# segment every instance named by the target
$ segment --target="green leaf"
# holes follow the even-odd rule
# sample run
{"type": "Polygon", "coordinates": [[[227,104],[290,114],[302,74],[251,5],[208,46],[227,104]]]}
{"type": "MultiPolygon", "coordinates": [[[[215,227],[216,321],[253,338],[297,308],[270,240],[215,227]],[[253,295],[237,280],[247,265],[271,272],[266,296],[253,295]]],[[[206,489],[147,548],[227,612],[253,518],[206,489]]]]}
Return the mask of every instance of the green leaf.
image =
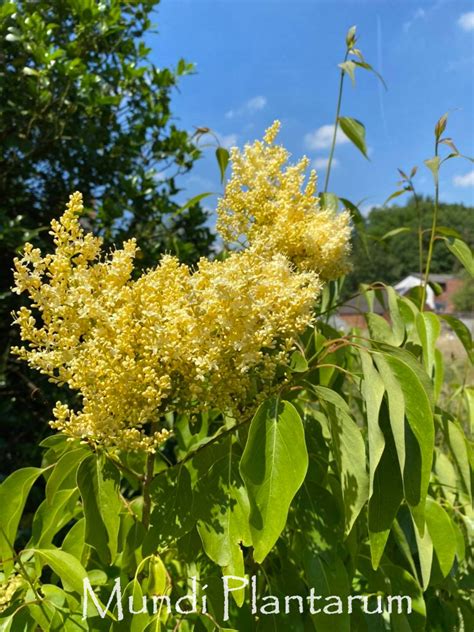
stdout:
{"type": "Polygon", "coordinates": [[[459,424],[453,421],[446,420],[445,425],[445,436],[451,451],[462,482],[462,486],[466,492],[472,503],[471,472],[470,445],[459,424]]]}
{"type": "Polygon", "coordinates": [[[366,228],[364,218],[357,205],[353,204],[350,200],[341,197],[339,198],[341,202],[344,206],[351,214],[351,218],[357,230],[357,233],[360,239],[366,255],[370,259],[370,255],[366,233],[366,228]]]}
{"type": "Polygon", "coordinates": [[[474,423],[474,387],[466,386],[464,388],[464,396],[468,412],[469,424],[469,428],[472,435],[474,423]]]}
{"type": "Polygon", "coordinates": [[[413,520],[415,538],[417,546],[420,572],[421,578],[421,583],[424,590],[428,588],[430,580],[433,558],[433,543],[428,528],[426,528],[423,535],[421,535],[413,520]]]}
{"type": "Polygon", "coordinates": [[[474,260],[472,252],[468,245],[463,241],[459,239],[454,239],[453,242],[450,242],[446,239],[445,241],[448,248],[462,264],[472,277],[474,274],[474,260]]]}
{"type": "Polygon", "coordinates": [[[76,476],[79,465],[90,453],[90,451],[80,446],[79,448],[67,451],[58,461],[48,479],[46,486],[46,499],[51,505],[57,492],[65,489],[70,490],[77,486],[76,476]]]}
{"type": "Polygon", "coordinates": [[[195,523],[193,502],[194,498],[189,471],[183,465],[168,470],[156,476],[151,486],[150,492],[154,506],[151,516],[151,525],[144,546],[144,554],[150,554],[158,548],[164,548],[182,537],[194,527],[195,523]]]}
{"type": "Polygon", "coordinates": [[[14,623],[15,616],[15,612],[12,614],[4,617],[0,615],[0,632],[11,632],[13,623],[14,623]]]}
{"type": "Polygon", "coordinates": [[[390,201],[406,193],[407,193],[407,189],[402,189],[394,192],[390,195],[387,198],[383,203],[383,207],[384,206],[390,201]]]}
{"type": "MultiPolygon", "coordinates": [[[[326,489],[315,482],[309,480],[310,470],[305,481],[295,498],[294,511],[290,512],[288,527],[292,530],[294,527],[303,537],[301,543],[301,551],[303,559],[309,550],[320,553],[334,550],[343,537],[342,519],[343,513],[336,497],[326,489]]],[[[313,424],[307,426],[309,439],[313,429],[313,424]]],[[[320,433],[316,440],[323,442],[320,433]]]]}
{"type": "Polygon", "coordinates": [[[403,392],[402,388],[391,370],[390,366],[386,360],[385,356],[377,354],[373,356],[379,372],[383,380],[387,395],[390,423],[398,458],[401,474],[404,470],[406,457],[405,452],[405,410],[403,392]]]}
{"type": "Polygon", "coordinates": [[[332,446],[339,473],[345,512],[345,535],[349,534],[355,521],[368,498],[369,478],[366,471],[366,454],[364,441],[360,429],[351,417],[341,408],[336,409],[332,403],[326,406],[330,422],[330,429],[332,441],[332,446]]]}
{"type": "Polygon", "coordinates": [[[375,368],[371,357],[369,353],[361,348],[359,351],[363,373],[363,379],[361,385],[361,390],[366,408],[366,412],[368,432],[369,462],[369,498],[373,495],[373,489],[374,475],[384,451],[385,443],[384,433],[382,431],[379,424],[379,414],[385,389],[383,381],[375,368]]]}
{"type": "Polygon", "coordinates": [[[189,200],[182,206],[173,213],[173,217],[177,216],[181,214],[186,210],[198,204],[201,200],[213,195],[213,192],[205,192],[195,196],[189,200]]]}
{"type": "Polygon", "coordinates": [[[165,594],[165,589],[169,583],[167,570],[161,558],[157,555],[153,555],[149,561],[149,572],[148,595],[161,595],[165,594]]]}
{"type": "Polygon", "coordinates": [[[431,377],[433,376],[433,372],[435,361],[436,342],[441,332],[441,324],[437,315],[431,312],[419,312],[416,317],[416,325],[417,329],[423,349],[423,361],[426,372],[431,377]]]}
{"type": "Polygon", "coordinates": [[[40,558],[43,563],[49,566],[59,577],[63,585],[64,589],[74,591],[82,595],[83,591],[83,580],[87,577],[87,573],[83,566],[74,556],[59,549],[47,548],[49,549],[30,549],[34,554],[40,558]]]}
{"type": "Polygon", "coordinates": [[[470,358],[472,358],[473,346],[471,333],[468,327],[460,320],[453,316],[449,315],[442,314],[438,316],[443,319],[450,327],[454,332],[462,344],[467,353],[470,358]]]}
{"type": "Polygon", "coordinates": [[[85,519],[85,542],[96,549],[102,561],[106,564],[112,563],[117,553],[117,541],[120,523],[120,513],[123,508],[119,493],[120,476],[116,467],[109,461],[99,455],[91,455],[80,464],[77,476],[77,481],[82,499],[85,519]]]}
{"type": "Polygon", "coordinates": [[[321,207],[332,211],[337,212],[339,208],[339,199],[336,194],[327,192],[323,192],[319,196],[321,207]]]}
{"type": "Polygon", "coordinates": [[[393,229],[384,234],[381,238],[380,236],[380,241],[383,241],[401,234],[408,233],[412,232],[413,229],[409,227],[398,227],[400,228],[393,229]]]}
{"type": "MultiPolygon", "coordinates": [[[[435,404],[433,394],[432,382],[424,370],[417,358],[410,352],[405,349],[391,346],[380,342],[376,347],[382,352],[393,356],[408,366],[416,375],[424,390],[430,406],[433,410],[435,404]]],[[[399,299],[399,306],[403,301],[399,299]]]]}
{"type": "Polygon", "coordinates": [[[325,386],[317,385],[313,385],[312,388],[313,392],[318,396],[318,398],[327,402],[334,405],[335,407],[348,414],[350,413],[350,410],[348,404],[340,394],[334,390],[325,386]]]}
{"type": "Polygon", "coordinates": [[[52,544],[53,537],[74,517],[78,496],[78,489],[62,489],[54,496],[54,502],[43,501],[38,508],[35,514],[32,527],[32,536],[30,541],[28,547],[46,548],[52,544]]]}
{"type": "Polygon", "coordinates": [[[434,469],[438,483],[441,487],[442,496],[451,504],[456,503],[456,494],[458,487],[457,473],[454,466],[448,456],[437,447],[435,450],[435,465],[434,469]]]}
{"type": "Polygon", "coordinates": [[[390,581],[390,589],[387,593],[391,595],[407,596],[411,597],[412,612],[409,615],[406,611],[406,600],[404,603],[403,613],[399,613],[395,602],[394,602],[390,619],[390,625],[389,629],[393,632],[422,632],[425,630],[426,618],[426,607],[421,588],[416,580],[408,571],[401,567],[393,564],[383,564],[381,567],[386,577],[386,582],[390,581]]]}
{"type": "Polygon", "coordinates": [[[371,65],[364,61],[356,61],[354,60],[355,65],[362,68],[367,70],[375,74],[377,77],[382,83],[385,89],[387,89],[387,86],[381,74],[374,69],[371,65]]]}
{"type": "Polygon", "coordinates": [[[0,559],[2,563],[4,572],[7,576],[13,570],[13,552],[11,547],[14,546],[18,527],[23,510],[31,487],[44,470],[40,468],[32,467],[28,467],[16,471],[3,481],[0,487],[0,507],[2,508],[0,512],[0,559]]]}
{"type": "Polygon", "coordinates": [[[367,312],[364,314],[371,339],[384,342],[390,344],[396,345],[396,339],[392,328],[388,321],[380,315],[372,312],[367,312]]]}
{"type": "Polygon", "coordinates": [[[345,208],[350,211],[352,219],[355,225],[359,228],[360,226],[365,227],[365,222],[361,212],[357,205],[353,203],[349,200],[345,198],[340,197],[339,199],[345,208]]]}
{"type": "Polygon", "coordinates": [[[346,36],[346,45],[348,49],[352,49],[356,42],[356,25],[352,25],[348,30],[346,36]]]}
{"type": "Polygon", "coordinates": [[[53,605],[46,600],[42,600],[41,606],[35,603],[29,603],[27,607],[30,614],[38,626],[37,630],[50,630],[53,632],[58,632],[58,625],[60,622],[55,616],[57,612],[53,605]]]}
{"type": "Polygon", "coordinates": [[[290,367],[293,372],[300,373],[305,373],[308,369],[308,363],[305,357],[300,351],[297,350],[292,353],[290,360],[290,367]]]}
{"type": "Polygon", "coordinates": [[[461,236],[458,231],[452,228],[444,226],[436,226],[436,232],[441,235],[443,235],[447,237],[453,237],[461,240],[461,236]]]}
{"type": "Polygon", "coordinates": [[[435,126],[435,136],[438,141],[446,128],[448,116],[448,113],[446,113],[438,120],[435,126]]]}
{"type": "Polygon", "coordinates": [[[247,441],[240,464],[240,471],[248,492],[251,508],[250,525],[254,550],[254,558],[257,563],[261,563],[276,542],[286,524],[287,516],[290,504],[305,477],[308,465],[308,458],[302,421],[297,411],[291,403],[273,399],[262,403],[251,422],[247,441]]]}
{"type": "MultiPolygon", "coordinates": [[[[344,604],[350,592],[350,585],[345,566],[340,557],[335,557],[326,561],[322,556],[307,554],[303,560],[303,564],[308,584],[314,588],[314,593],[325,598],[337,596],[344,604]]],[[[351,632],[350,616],[345,607],[340,614],[335,612],[333,603],[332,613],[319,612],[310,616],[319,632],[351,632]]],[[[324,606],[329,605],[332,600],[324,601],[314,602],[322,604],[317,609],[322,610],[324,606]]]]}
{"type": "Polygon", "coordinates": [[[439,174],[440,160],[439,156],[436,156],[432,158],[424,161],[424,164],[429,168],[432,173],[436,187],[438,185],[439,179],[439,174]]]}
{"type": "Polygon", "coordinates": [[[429,497],[427,499],[425,511],[427,526],[439,564],[442,573],[445,578],[448,575],[453,565],[457,550],[457,544],[456,533],[453,528],[450,517],[442,507],[433,498],[429,497]]]}
{"type": "MultiPolygon", "coordinates": [[[[205,552],[215,563],[222,567],[224,575],[245,576],[245,571],[241,544],[248,547],[252,544],[252,537],[249,523],[250,505],[246,489],[239,473],[239,459],[233,439],[229,436],[221,443],[219,459],[199,478],[195,496],[197,501],[196,514],[198,518],[198,531],[202,541],[205,552]]],[[[243,603],[245,594],[243,589],[232,594],[238,597],[237,603],[240,607],[243,603]]]]}
{"type": "Polygon", "coordinates": [[[221,179],[221,183],[224,183],[225,174],[229,161],[230,156],[228,150],[223,147],[218,147],[216,150],[216,157],[218,164],[220,172],[221,179]]]}
{"type": "Polygon", "coordinates": [[[424,530],[423,510],[430,477],[434,444],[434,425],[431,401],[418,374],[405,359],[393,353],[384,353],[383,358],[376,356],[376,361],[387,391],[391,426],[400,465],[400,470],[403,474],[405,497],[411,507],[420,532],[424,530]],[[405,416],[409,426],[405,427],[405,416]]]}
{"type": "MultiPolygon", "coordinates": [[[[128,583],[123,591],[122,600],[124,604],[131,604],[132,608],[128,607],[123,609],[123,618],[119,621],[114,621],[111,626],[106,628],[110,632],[143,632],[149,629],[149,624],[151,624],[151,615],[150,610],[143,611],[143,591],[140,582],[135,578],[128,583]]],[[[163,629],[157,620],[157,626],[151,626],[151,630],[159,632],[163,629]]],[[[189,603],[183,604],[184,608],[189,607],[189,603]]],[[[114,615],[117,615],[117,608],[114,608],[114,615]]]]}
{"type": "Polygon", "coordinates": [[[342,70],[350,76],[353,85],[355,86],[355,76],[354,72],[355,72],[356,63],[352,60],[348,60],[339,64],[338,65],[342,70]]]}
{"type": "Polygon", "coordinates": [[[368,160],[367,149],[365,139],[365,127],[361,122],[355,119],[347,117],[339,117],[338,121],[343,132],[361,152],[368,160]]]}
{"type": "Polygon", "coordinates": [[[82,518],[76,522],[69,531],[62,542],[61,549],[66,552],[81,560],[83,554],[85,543],[85,519],[82,518]]]}
{"type": "Polygon", "coordinates": [[[396,448],[390,426],[389,418],[386,403],[381,408],[380,424],[383,431],[385,444],[383,453],[374,475],[373,492],[369,502],[368,515],[368,523],[372,563],[373,569],[377,568],[381,560],[390,531],[403,498],[403,482],[398,461],[396,448]]]}
{"type": "Polygon", "coordinates": [[[385,286],[384,290],[388,298],[388,306],[393,332],[394,346],[398,347],[403,343],[406,334],[405,325],[400,309],[399,301],[399,297],[393,287],[389,286],[385,286]]]}

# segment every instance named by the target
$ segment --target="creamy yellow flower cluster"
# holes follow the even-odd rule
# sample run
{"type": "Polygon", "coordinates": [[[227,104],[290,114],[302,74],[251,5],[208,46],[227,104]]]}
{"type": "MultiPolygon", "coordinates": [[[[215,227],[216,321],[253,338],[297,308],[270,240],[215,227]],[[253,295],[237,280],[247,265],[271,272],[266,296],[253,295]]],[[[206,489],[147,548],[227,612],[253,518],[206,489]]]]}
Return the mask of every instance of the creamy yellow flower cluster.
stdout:
{"type": "Polygon", "coordinates": [[[300,270],[316,271],[321,280],[335,279],[348,270],[348,245],[350,234],[349,214],[345,212],[336,215],[333,211],[320,208],[316,192],[316,172],[312,171],[304,188],[305,175],[309,165],[309,159],[305,157],[296,164],[283,169],[289,158],[289,152],[282,146],[273,144],[281,124],[277,121],[267,131],[262,142],[246,145],[242,154],[236,147],[231,149],[232,177],[226,187],[225,195],[219,202],[217,228],[226,241],[239,241],[243,238],[247,244],[265,253],[279,252],[284,255],[300,270]]]}
{"type": "Polygon", "coordinates": [[[20,575],[15,573],[10,575],[7,579],[2,580],[0,584],[0,613],[6,610],[15,594],[18,589],[24,588],[26,584],[26,580],[20,575]]]}
{"type": "Polygon", "coordinates": [[[286,360],[295,336],[311,322],[313,303],[321,287],[320,275],[325,278],[340,271],[348,246],[349,231],[347,214],[337,216],[318,209],[314,194],[315,175],[302,195],[298,190],[304,163],[282,170],[286,151],[272,144],[277,129],[275,125],[266,133],[265,142],[246,147],[244,157],[233,151],[234,173],[219,204],[219,227],[225,237],[238,233],[247,237],[247,247],[218,262],[201,259],[194,271],[172,256],[164,256],[158,265],[133,281],[132,275],[137,247],[134,239],[107,255],[101,254],[101,239],[83,231],[78,219],[83,210],[81,194],[73,194],[62,218],[51,223],[56,252],[42,256],[40,250],[26,244],[22,258],[15,260],[15,292],[30,294],[31,308],[22,307],[15,317],[27,346],[13,350],[33,367],[81,395],[82,407],[78,412],[61,403],[56,404],[52,426],[73,437],[123,449],[154,451],[169,435],[160,423],[163,414],[172,410],[198,412],[214,407],[238,413],[269,391],[277,366],[286,360]],[[318,230],[320,234],[309,234],[310,229],[318,230]]]}

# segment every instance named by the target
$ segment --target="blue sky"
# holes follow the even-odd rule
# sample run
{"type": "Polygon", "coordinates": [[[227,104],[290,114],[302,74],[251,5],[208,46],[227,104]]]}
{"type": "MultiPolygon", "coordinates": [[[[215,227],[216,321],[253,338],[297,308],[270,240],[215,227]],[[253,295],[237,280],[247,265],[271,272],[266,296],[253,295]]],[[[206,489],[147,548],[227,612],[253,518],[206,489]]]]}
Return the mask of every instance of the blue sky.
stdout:
{"type": "MultiPolygon", "coordinates": [[[[280,139],[291,152],[295,160],[303,154],[309,155],[317,169],[321,187],[324,180],[324,166],[328,153],[328,127],[334,120],[339,76],[337,65],[343,59],[345,34],[350,25],[357,25],[359,45],[367,61],[383,74],[388,90],[384,89],[374,75],[363,71],[358,73],[356,87],[346,82],[341,114],[361,120],[365,125],[370,157],[369,162],[347,141],[336,146],[336,165],[331,174],[330,190],[356,203],[363,199],[362,209],[366,212],[371,206],[381,204],[396,188],[398,166],[406,170],[415,165],[420,166],[415,181],[420,193],[432,193],[432,179],[422,160],[433,156],[433,128],[438,117],[451,110],[447,131],[462,153],[474,156],[474,2],[443,0],[424,2],[417,1],[263,0],[162,0],[155,18],[159,34],[149,36],[153,61],[159,66],[174,66],[180,57],[196,63],[196,74],[182,79],[179,91],[174,94],[172,110],[180,126],[192,131],[196,126],[207,126],[216,131],[224,144],[243,144],[261,136],[276,117],[283,123],[280,139]]],[[[444,165],[440,180],[441,200],[474,205],[474,163],[455,158],[444,165]]],[[[183,200],[205,191],[222,192],[217,166],[212,151],[208,149],[193,171],[180,180],[183,200]]]]}

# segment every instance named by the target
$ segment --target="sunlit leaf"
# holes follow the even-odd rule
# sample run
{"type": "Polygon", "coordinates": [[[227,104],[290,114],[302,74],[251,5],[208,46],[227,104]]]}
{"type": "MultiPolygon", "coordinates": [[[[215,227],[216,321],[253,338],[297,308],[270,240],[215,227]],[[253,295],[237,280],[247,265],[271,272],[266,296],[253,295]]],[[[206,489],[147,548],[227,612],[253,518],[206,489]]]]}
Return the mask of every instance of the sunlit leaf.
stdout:
{"type": "Polygon", "coordinates": [[[344,133],[361,152],[368,160],[368,158],[365,136],[365,126],[359,121],[355,119],[347,117],[339,117],[338,121],[341,128],[344,133]]]}
{"type": "Polygon", "coordinates": [[[429,168],[432,173],[434,179],[435,185],[438,185],[439,177],[439,169],[441,161],[440,156],[436,156],[432,158],[424,161],[424,164],[429,168]]]}
{"type": "Polygon", "coordinates": [[[223,147],[218,147],[215,153],[219,168],[220,172],[221,182],[222,184],[224,182],[226,170],[229,162],[230,156],[229,151],[223,147]]]}
{"type": "Polygon", "coordinates": [[[472,277],[474,274],[474,260],[472,252],[468,245],[464,241],[455,238],[451,243],[449,240],[445,239],[446,244],[448,248],[462,264],[472,277]]]}
{"type": "Polygon", "coordinates": [[[435,357],[436,343],[441,331],[441,324],[437,315],[431,312],[420,312],[416,318],[416,324],[418,332],[423,349],[423,358],[425,369],[429,376],[432,376],[435,362],[435,357]]]}
{"type": "Polygon", "coordinates": [[[0,512],[0,558],[4,572],[8,575],[13,568],[13,552],[12,548],[15,542],[18,526],[27,498],[32,486],[42,473],[44,469],[33,467],[27,467],[14,472],[0,484],[0,507],[2,508],[0,512]]]}
{"type": "Polygon", "coordinates": [[[119,495],[120,476],[116,467],[109,461],[104,459],[99,455],[91,455],[84,460],[79,467],[77,481],[82,499],[85,519],[85,542],[95,549],[104,563],[110,564],[114,559],[117,553],[118,541],[117,541],[120,523],[120,513],[123,508],[119,495]]]}
{"type": "Polygon", "coordinates": [[[31,549],[35,555],[39,557],[43,563],[48,565],[60,578],[65,590],[71,590],[83,595],[83,581],[87,576],[87,572],[78,560],[70,554],[58,549],[49,548],[47,549],[31,549]]]}
{"type": "Polygon", "coordinates": [[[308,458],[302,421],[296,409],[289,402],[274,400],[263,402],[257,411],[251,423],[248,437],[240,465],[241,474],[248,492],[251,507],[250,522],[255,561],[261,563],[276,542],[286,523],[287,515],[291,501],[304,480],[308,465],[308,458]]]}
{"type": "MultiPolygon", "coordinates": [[[[200,476],[195,492],[196,504],[195,510],[198,521],[198,530],[206,553],[216,564],[223,567],[223,574],[241,577],[245,575],[245,571],[241,546],[250,546],[252,542],[251,528],[249,524],[250,506],[248,495],[239,472],[239,455],[231,437],[227,437],[221,444],[219,455],[208,471],[200,476]]],[[[232,593],[238,596],[237,602],[240,607],[245,597],[244,590],[232,593]]]]}
{"type": "Polygon", "coordinates": [[[447,513],[440,504],[428,496],[425,510],[427,526],[440,567],[443,576],[447,576],[453,565],[457,549],[457,545],[456,534],[452,526],[451,519],[447,513]]]}
{"type": "Polygon", "coordinates": [[[354,86],[355,84],[355,73],[354,75],[355,67],[355,62],[351,60],[348,60],[344,62],[337,65],[349,75],[353,84],[354,86]]]}

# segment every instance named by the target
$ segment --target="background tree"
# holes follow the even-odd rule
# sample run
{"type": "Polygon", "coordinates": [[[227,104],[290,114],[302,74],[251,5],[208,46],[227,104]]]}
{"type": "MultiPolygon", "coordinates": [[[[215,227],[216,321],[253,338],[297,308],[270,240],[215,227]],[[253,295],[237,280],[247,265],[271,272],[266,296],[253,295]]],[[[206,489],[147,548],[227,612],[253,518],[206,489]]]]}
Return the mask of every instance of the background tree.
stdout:
{"type": "Polygon", "coordinates": [[[474,280],[471,276],[467,274],[463,274],[463,284],[459,290],[457,290],[453,297],[453,299],[456,309],[461,312],[474,312],[474,280]]]}
{"type": "Polygon", "coordinates": [[[179,77],[192,71],[192,65],[180,59],[175,69],[155,67],[149,58],[150,50],[142,39],[151,27],[150,14],[158,4],[157,0],[140,2],[73,0],[72,1],[5,2],[0,8],[0,244],[2,273],[0,283],[1,356],[3,360],[1,374],[3,394],[0,415],[4,452],[1,460],[3,473],[17,466],[17,459],[31,461],[30,447],[37,441],[37,433],[31,431],[32,413],[36,417],[38,432],[44,432],[44,421],[55,395],[50,385],[17,365],[7,354],[11,341],[10,313],[17,306],[10,295],[12,258],[26,239],[46,248],[50,239],[47,228],[52,217],[60,216],[69,195],[76,190],[82,191],[92,228],[103,236],[107,244],[119,243],[131,234],[138,238],[142,266],[152,265],[163,251],[173,252],[189,263],[208,253],[213,239],[208,228],[204,211],[196,205],[177,215],[178,205],[172,200],[178,190],[175,178],[191,168],[200,153],[188,134],[173,123],[170,98],[179,77]]]}
{"type": "MultiPolygon", "coordinates": [[[[370,256],[368,257],[364,245],[356,234],[353,245],[353,270],[348,279],[348,291],[354,291],[361,282],[381,281],[390,284],[395,283],[411,273],[419,272],[418,224],[420,215],[422,228],[426,231],[423,236],[425,260],[432,217],[433,201],[429,198],[418,198],[418,209],[412,197],[405,206],[394,206],[383,208],[373,208],[365,219],[366,241],[370,256]],[[410,231],[401,232],[380,241],[383,236],[402,227],[408,227],[410,231]]],[[[439,207],[439,226],[455,230],[470,247],[474,246],[474,213],[472,207],[467,207],[461,204],[449,204],[441,203],[439,207]]],[[[447,249],[444,243],[438,242],[434,245],[431,273],[457,273],[460,268],[459,262],[447,249]]]]}

